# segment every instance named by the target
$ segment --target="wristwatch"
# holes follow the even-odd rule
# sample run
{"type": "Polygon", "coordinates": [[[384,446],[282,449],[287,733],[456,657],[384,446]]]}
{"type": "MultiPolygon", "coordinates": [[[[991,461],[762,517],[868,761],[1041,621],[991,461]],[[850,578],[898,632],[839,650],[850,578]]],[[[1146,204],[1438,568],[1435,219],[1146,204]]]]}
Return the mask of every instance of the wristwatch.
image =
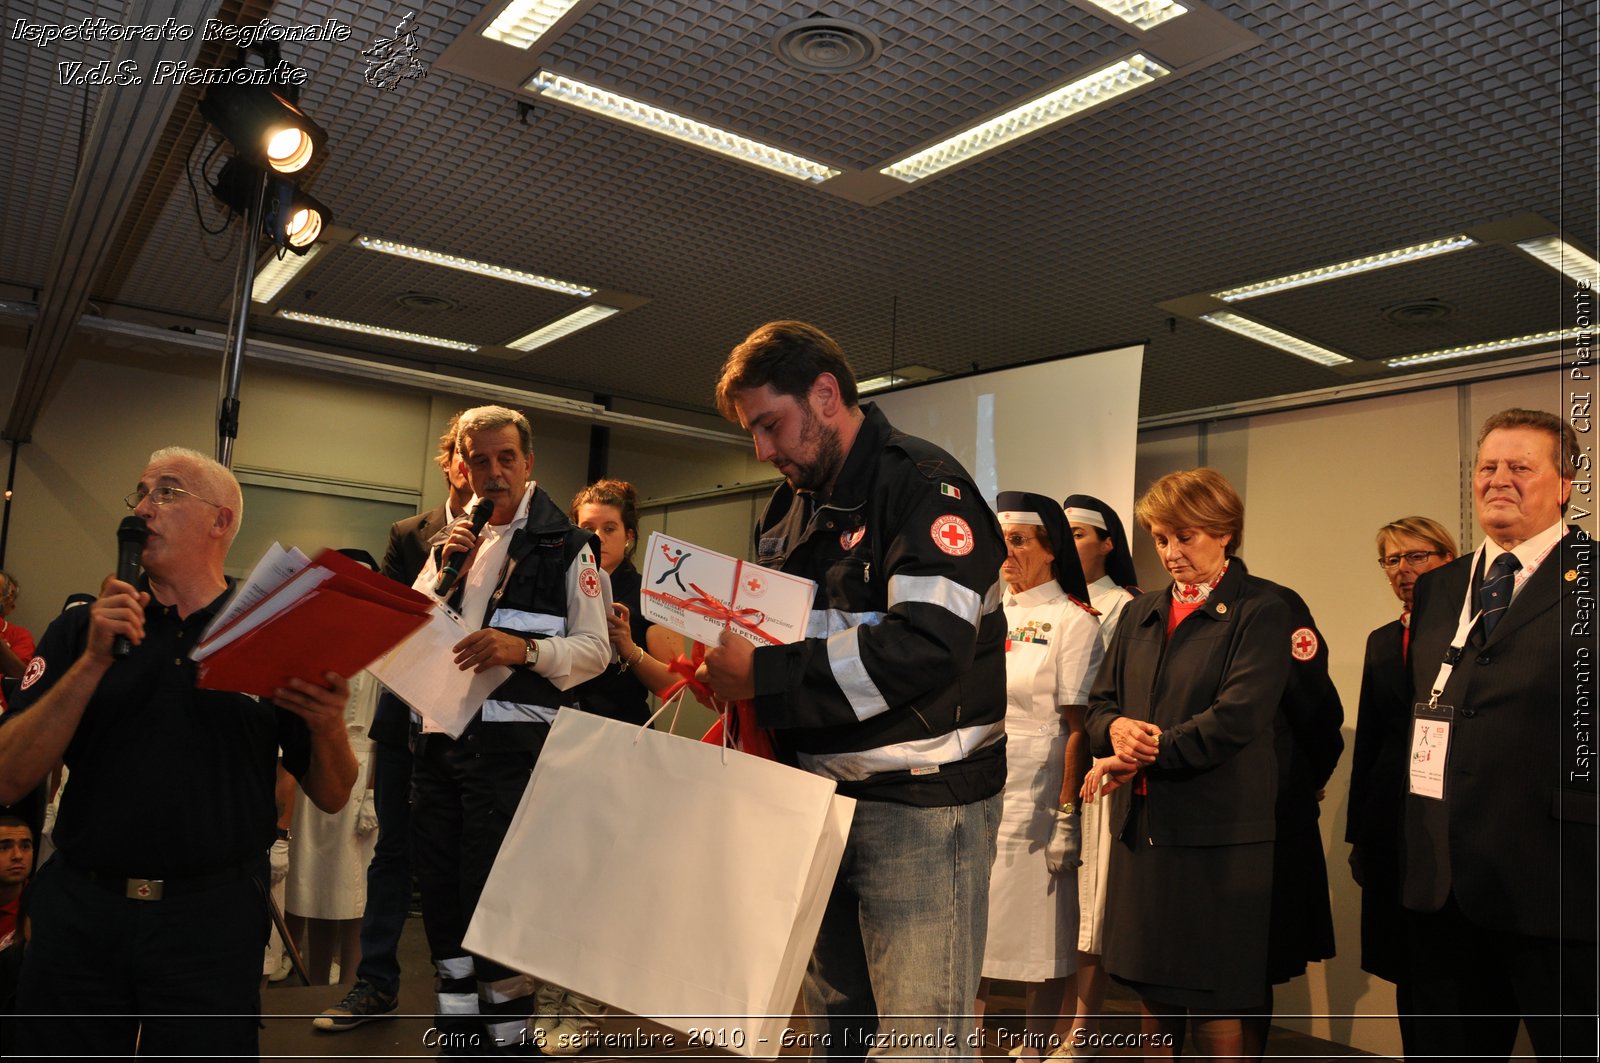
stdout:
{"type": "Polygon", "coordinates": [[[532,668],[536,666],[540,653],[538,640],[530,638],[526,642],[524,663],[525,667],[532,668]]]}

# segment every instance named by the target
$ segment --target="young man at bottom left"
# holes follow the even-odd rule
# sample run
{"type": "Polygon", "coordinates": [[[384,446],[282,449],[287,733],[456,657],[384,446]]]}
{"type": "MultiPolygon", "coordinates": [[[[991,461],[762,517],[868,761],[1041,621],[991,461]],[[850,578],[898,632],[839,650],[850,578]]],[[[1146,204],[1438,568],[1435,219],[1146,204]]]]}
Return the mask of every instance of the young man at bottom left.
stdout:
{"type": "Polygon", "coordinates": [[[342,717],[348,690],[344,679],[328,673],[320,685],[293,679],[268,702],[240,694],[199,689],[188,651],[227,596],[224,561],[239,526],[243,502],[237,481],[226,468],[196,451],[169,447],[153,454],[126,502],[150,527],[137,586],[108,576],[91,608],[64,612],[46,631],[10,711],[0,722],[0,801],[16,800],[63,756],[72,773],[55,826],[56,855],[37,871],[30,887],[31,938],[19,980],[17,1034],[20,1055],[55,1056],[203,1056],[255,1058],[258,1053],[259,975],[270,920],[264,890],[276,820],[273,787],[277,753],[317,806],[334,813],[346,802],[357,773],[342,717]],[[119,635],[132,645],[125,659],[112,654],[119,635]]]}

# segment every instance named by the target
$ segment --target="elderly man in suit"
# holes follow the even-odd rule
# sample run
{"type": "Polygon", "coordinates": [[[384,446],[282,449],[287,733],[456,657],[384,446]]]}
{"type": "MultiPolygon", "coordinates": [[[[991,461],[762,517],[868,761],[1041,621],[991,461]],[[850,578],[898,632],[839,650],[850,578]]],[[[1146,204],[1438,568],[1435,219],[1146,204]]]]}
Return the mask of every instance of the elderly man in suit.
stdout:
{"type": "Polygon", "coordinates": [[[1414,694],[1404,832],[1402,900],[1409,912],[1408,942],[1415,968],[1416,1043],[1406,1046],[1427,1058],[1506,1057],[1513,1047],[1520,1017],[1540,1058],[1595,1058],[1596,994],[1596,791],[1592,760],[1596,655],[1594,542],[1582,528],[1563,525],[1575,473],[1589,464],[1570,425],[1544,411],[1509,409],[1487,419],[1480,435],[1472,479],[1476,513],[1487,539],[1476,552],[1424,575],[1416,584],[1410,659],[1414,694]]]}
{"type": "MultiPolygon", "coordinates": [[[[361,926],[361,959],[355,983],[342,1001],[313,1019],[315,1029],[337,1032],[396,1014],[400,974],[397,946],[410,907],[412,888],[409,797],[412,761],[409,745],[409,710],[399,699],[386,691],[380,698],[369,734],[374,743],[372,781],[379,824],[379,839],[367,872],[367,902],[361,926]]],[[[426,512],[394,523],[381,568],[384,575],[410,586],[424,567],[433,539],[441,538],[455,520],[463,515],[474,491],[458,459],[457,436],[458,413],[452,416],[439,440],[434,462],[440,466],[448,491],[446,502],[426,512]]]]}

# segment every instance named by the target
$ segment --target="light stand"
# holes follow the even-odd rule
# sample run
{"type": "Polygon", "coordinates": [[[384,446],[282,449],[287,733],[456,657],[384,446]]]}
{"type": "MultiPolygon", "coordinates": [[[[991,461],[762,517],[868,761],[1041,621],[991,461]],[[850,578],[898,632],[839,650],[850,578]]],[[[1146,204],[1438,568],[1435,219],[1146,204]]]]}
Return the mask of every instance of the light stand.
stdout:
{"type": "Polygon", "coordinates": [[[247,199],[243,217],[245,234],[239,257],[234,288],[234,304],[222,366],[217,421],[216,459],[226,467],[231,468],[233,447],[239,428],[239,395],[249,310],[252,298],[255,266],[266,187],[266,177],[263,171],[253,170],[254,182],[247,199]]]}

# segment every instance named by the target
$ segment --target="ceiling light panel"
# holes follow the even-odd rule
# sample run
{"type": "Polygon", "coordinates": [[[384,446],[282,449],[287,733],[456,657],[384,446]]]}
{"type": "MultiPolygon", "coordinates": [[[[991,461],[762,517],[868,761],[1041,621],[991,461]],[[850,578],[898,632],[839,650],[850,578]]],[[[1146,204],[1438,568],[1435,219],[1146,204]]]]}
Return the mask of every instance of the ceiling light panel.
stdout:
{"type": "Polygon", "coordinates": [[[593,295],[596,289],[572,282],[535,274],[521,270],[362,235],[357,237],[354,243],[364,249],[411,259],[439,266],[583,298],[593,295]]]}
{"type": "MultiPolygon", "coordinates": [[[[1092,9],[1046,0],[1027,0],[999,5],[905,3],[832,5],[826,13],[881,36],[886,47],[877,60],[846,76],[800,74],[778,57],[772,43],[820,8],[760,0],[756,3],[676,5],[637,3],[598,5],[540,43],[539,66],[594,85],[611,86],[640,99],[832,167],[876,175],[876,168],[921,148],[986,115],[992,115],[1061,83],[1070,72],[1097,69],[1138,49],[1135,30],[1092,9]]],[[[515,87],[519,90],[535,71],[530,66],[515,87]]]]}
{"type": "Polygon", "coordinates": [[[1143,30],[1148,30],[1162,23],[1187,13],[1188,9],[1182,5],[1171,0],[1086,0],[1093,6],[1120,20],[1143,30]]]}
{"type": "Polygon", "coordinates": [[[618,308],[597,304],[592,304],[581,308],[539,329],[529,333],[507,344],[511,348],[524,351],[531,351],[554,342],[606,319],[618,313],[618,308]]]}
{"type": "Polygon", "coordinates": [[[527,91],[620,122],[798,180],[820,183],[842,172],[824,164],[698,121],[612,91],[543,69],[524,86],[527,91]]]}
{"type": "Polygon", "coordinates": [[[1556,235],[1547,235],[1516,243],[1518,248],[1554,269],[1560,271],[1575,282],[1586,284],[1592,290],[1600,286],[1600,262],[1578,250],[1556,235]]]}
{"type": "Polygon", "coordinates": [[[470,353],[475,352],[480,348],[476,345],[448,339],[370,325],[358,322],[293,311],[279,310],[277,316],[289,321],[354,332],[470,353]]]}
{"type": "Polygon", "coordinates": [[[1284,351],[1323,366],[1332,366],[1352,363],[1351,358],[1274,329],[1251,319],[1228,311],[1221,311],[1202,315],[1200,320],[1284,351]]]}
{"type": "Polygon", "coordinates": [[[273,256],[255,277],[252,287],[252,302],[270,303],[290,284],[302,269],[309,265],[323,249],[323,245],[317,244],[312,246],[302,255],[285,254],[273,256]]]}
{"type": "Polygon", "coordinates": [[[1411,262],[1476,246],[1476,242],[1467,236],[1459,234],[1452,236],[1321,267],[1214,293],[1215,297],[1227,302],[1234,302],[1400,264],[1411,262]]]}
{"type": "Polygon", "coordinates": [[[489,24],[480,31],[482,36],[525,50],[535,43],[582,0],[512,0],[489,24]]]}
{"type": "Polygon", "coordinates": [[[1423,352],[1383,360],[1384,364],[1391,368],[1408,367],[1536,345],[1558,345],[1564,341],[1577,339],[1579,331],[1574,329],[1563,331],[1552,331],[1423,352]]]}
{"type": "Polygon", "coordinates": [[[1029,102],[1010,109],[963,132],[940,141],[892,165],[881,168],[880,172],[907,182],[920,180],[1055,124],[1169,75],[1172,71],[1142,54],[1134,54],[1049,92],[1029,102]]]}

